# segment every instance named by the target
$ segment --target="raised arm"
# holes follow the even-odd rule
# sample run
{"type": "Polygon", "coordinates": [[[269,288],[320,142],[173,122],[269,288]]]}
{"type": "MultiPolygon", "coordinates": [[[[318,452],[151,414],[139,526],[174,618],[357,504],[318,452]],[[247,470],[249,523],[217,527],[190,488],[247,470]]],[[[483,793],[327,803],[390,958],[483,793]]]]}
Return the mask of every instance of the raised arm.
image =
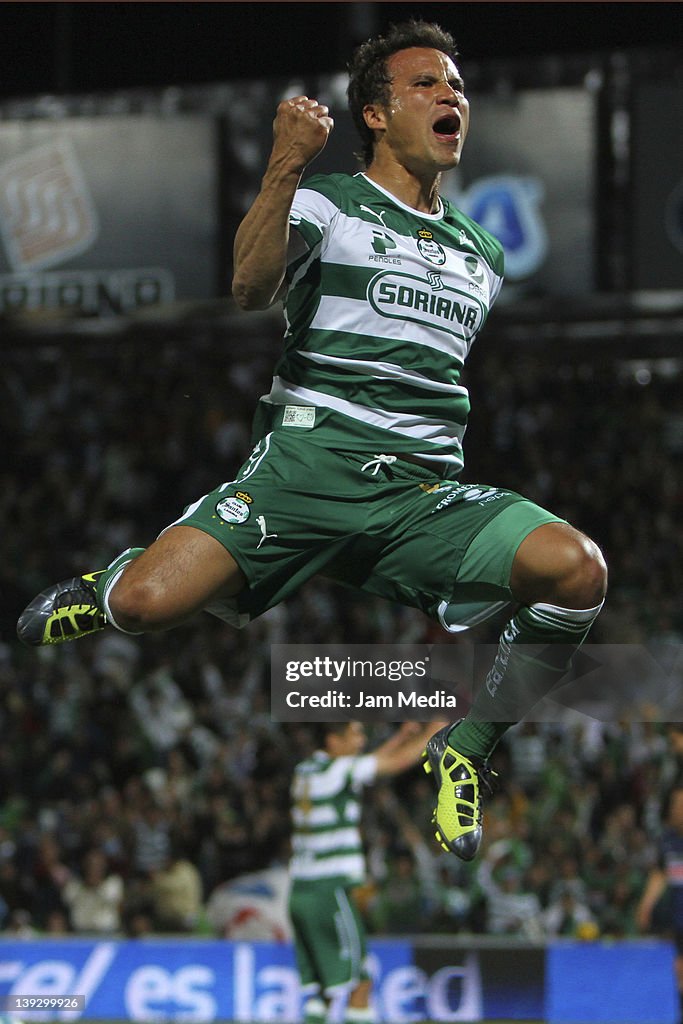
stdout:
{"type": "Polygon", "coordinates": [[[244,310],[265,309],[275,300],[285,275],[289,237],[289,215],[293,199],[304,169],[323,149],[334,124],[327,107],[305,96],[298,96],[279,103],[273,126],[273,146],[260,191],[237,230],[234,246],[234,268],[232,292],[236,302],[244,310]]]}
{"type": "Polygon", "coordinates": [[[427,741],[434,733],[448,723],[444,721],[434,721],[425,724],[414,722],[404,723],[391,737],[372,752],[377,760],[377,776],[388,776],[400,773],[418,762],[427,741]]]}

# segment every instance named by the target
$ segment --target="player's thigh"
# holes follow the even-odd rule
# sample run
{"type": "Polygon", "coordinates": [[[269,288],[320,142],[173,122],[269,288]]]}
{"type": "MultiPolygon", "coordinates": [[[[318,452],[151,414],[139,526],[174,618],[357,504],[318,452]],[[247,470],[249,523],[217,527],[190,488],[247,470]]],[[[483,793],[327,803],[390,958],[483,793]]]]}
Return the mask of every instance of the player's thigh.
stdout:
{"type": "Polygon", "coordinates": [[[471,540],[461,560],[456,577],[456,594],[458,587],[481,584],[503,590],[511,596],[511,582],[515,557],[523,541],[540,526],[552,523],[564,523],[561,519],[531,501],[524,499],[510,505],[484,524],[471,540]]]}
{"type": "Polygon", "coordinates": [[[365,931],[358,911],[348,889],[344,885],[312,882],[308,883],[294,883],[290,899],[290,911],[298,941],[306,952],[306,956],[313,966],[315,976],[325,991],[356,983],[362,978],[366,951],[365,931]]]}
{"type": "Polygon", "coordinates": [[[516,493],[482,485],[453,484],[448,490],[426,495],[413,515],[408,513],[375,562],[361,585],[364,590],[419,608],[446,626],[459,620],[473,626],[491,608],[495,609],[511,600],[510,579],[515,553],[526,536],[541,524],[558,521],[558,517],[516,493]],[[452,611],[443,619],[447,608],[452,611]]]}
{"type": "Polygon", "coordinates": [[[112,613],[119,616],[135,616],[147,629],[159,623],[168,626],[176,624],[203,608],[218,595],[229,596],[238,594],[244,586],[244,576],[231,554],[209,535],[190,526],[178,525],[167,530],[140,555],[128,564],[109,597],[112,613]]]}
{"type": "Polygon", "coordinates": [[[175,525],[191,526],[215,539],[232,557],[242,571],[246,584],[240,603],[252,618],[285,598],[324,566],[345,543],[348,535],[359,532],[362,527],[361,506],[354,499],[352,467],[332,452],[298,438],[273,434],[262,440],[232,481],[224,483],[188,507],[175,525]]]}
{"type": "Polygon", "coordinates": [[[294,947],[295,957],[301,988],[310,991],[319,989],[321,984],[311,950],[309,933],[307,921],[298,915],[290,899],[289,912],[294,934],[294,947]]]}

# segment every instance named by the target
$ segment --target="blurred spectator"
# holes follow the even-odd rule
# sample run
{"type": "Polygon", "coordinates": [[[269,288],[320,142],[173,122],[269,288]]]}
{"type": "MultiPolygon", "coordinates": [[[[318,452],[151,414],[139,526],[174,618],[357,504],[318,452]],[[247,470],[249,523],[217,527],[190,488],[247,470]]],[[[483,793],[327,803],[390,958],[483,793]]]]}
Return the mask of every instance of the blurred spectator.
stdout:
{"type": "Polygon", "coordinates": [[[596,938],[598,934],[598,928],[591,912],[587,904],[577,897],[575,887],[563,883],[555,891],[554,897],[543,914],[543,928],[549,937],[561,936],[584,939],[589,938],[596,938]]]}
{"type": "Polygon", "coordinates": [[[494,858],[484,858],[478,871],[478,881],[486,900],[486,917],[487,931],[495,935],[515,934],[537,942],[543,937],[542,908],[537,894],[532,891],[523,868],[515,863],[513,852],[500,850],[494,858]]]}
{"type": "Polygon", "coordinates": [[[81,877],[73,873],[66,881],[62,889],[62,899],[68,910],[70,923],[73,931],[81,933],[110,934],[119,932],[121,925],[120,912],[124,894],[123,882],[120,876],[110,872],[106,855],[99,849],[94,848],[87,851],[83,857],[81,877]]]}
{"type": "Polygon", "coordinates": [[[62,895],[63,887],[70,875],[69,869],[62,859],[62,850],[54,834],[49,832],[40,836],[35,854],[29,883],[31,887],[30,909],[32,922],[42,928],[51,914],[65,910],[62,895]]]}
{"type": "Polygon", "coordinates": [[[425,897],[413,856],[408,849],[397,850],[390,860],[386,877],[377,889],[370,908],[370,923],[374,930],[384,933],[404,934],[424,930],[425,923],[425,897]]]}
{"type": "Polygon", "coordinates": [[[169,855],[165,864],[153,874],[151,881],[150,896],[154,930],[162,932],[173,932],[184,933],[191,932],[197,927],[203,906],[201,877],[196,867],[187,858],[178,841],[172,839],[169,855]]]}
{"type": "Polygon", "coordinates": [[[22,909],[13,911],[9,916],[3,934],[7,937],[15,939],[29,939],[35,937],[38,933],[37,929],[34,927],[30,913],[22,909]]]}
{"type": "Polygon", "coordinates": [[[143,801],[132,823],[133,839],[132,864],[134,872],[148,878],[164,867],[168,860],[170,851],[169,821],[162,808],[157,802],[154,794],[148,791],[143,797],[143,801]]]}

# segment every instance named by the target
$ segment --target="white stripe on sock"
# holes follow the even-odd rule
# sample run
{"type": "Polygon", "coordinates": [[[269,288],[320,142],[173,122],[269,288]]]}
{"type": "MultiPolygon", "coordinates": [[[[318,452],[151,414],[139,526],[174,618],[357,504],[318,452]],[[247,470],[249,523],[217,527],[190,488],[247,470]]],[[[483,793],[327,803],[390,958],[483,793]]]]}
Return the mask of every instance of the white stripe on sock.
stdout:
{"type": "Polygon", "coordinates": [[[108,581],[105,587],[102,599],[103,608],[108,621],[111,625],[119,631],[127,635],[137,636],[142,634],[138,632],[131,631],[124,629],[118,624],[114,618],[109,605],[109,595],[112,589],[119,579],[127,565],[135,559],[131,559],[122,565],[112,578],[108,581]]]}
{"type": "Polygon", "coordinates": [[[373,1008],[369,1006],[364,1008],[347,1007],[344,1014],[344,1018],[345,1024],[372,1024],[377,1018],[376,1014],[373,1008]]]}
{"type": "Polygon", "coordinates": [[[529,610],[534,619],[545,624],[554,626],[561,629],[576,631],[582,631],[594,621],[604,604],[604,599],[599,605],[588,609],[569,609],[546,603],[535,603],[529,606],[529,610]]]}

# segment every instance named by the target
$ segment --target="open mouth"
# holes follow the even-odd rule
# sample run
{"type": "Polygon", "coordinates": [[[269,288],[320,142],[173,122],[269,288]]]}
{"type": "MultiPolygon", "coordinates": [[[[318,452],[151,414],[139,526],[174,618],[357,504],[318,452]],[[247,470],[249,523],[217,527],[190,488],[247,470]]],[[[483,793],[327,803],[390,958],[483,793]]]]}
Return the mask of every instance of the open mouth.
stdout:
{"type": "Polygon", "coordinates": [[[454,140],[458,138],[460,133],[460,119],[457,113],[453,112],[438,119],[433,126],[433,131],[438,137],[454,140]]]}

